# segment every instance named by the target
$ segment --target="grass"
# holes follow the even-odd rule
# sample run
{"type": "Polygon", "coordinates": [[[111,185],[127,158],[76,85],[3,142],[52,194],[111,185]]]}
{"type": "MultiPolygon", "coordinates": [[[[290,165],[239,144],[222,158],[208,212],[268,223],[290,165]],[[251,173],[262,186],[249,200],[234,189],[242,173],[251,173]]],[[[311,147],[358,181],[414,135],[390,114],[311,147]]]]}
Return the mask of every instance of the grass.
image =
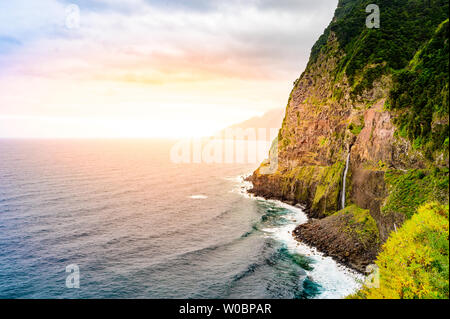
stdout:
{"type": "Polygon", "coordinates": [[[383,246],[382,251],[377,258],[376,263],[379,269],[379,286],[371,287],[365,286],[357,293],[348,298],[387,299],[449,299],[449,243],[448,239],[449,233],[449,206],[432,202],[420,206],[417,213],[409,220],[405,222],[401,228],[391,236],[383,246]]]}
{"type": "Polygon", "coordinates": [[[367,209],[363,209],[354,204],[349,206],[348,206],[336,213],[339,216],[344,216],[349,217],[347,224],[343,230],[345,232],[350,234],[356,238],[365,248],[368,248],[379,242],[379,232],[375,221],[367,209]]]}
{"type": "Polygon", "coordinates": [[[415,169],[404,172],[399,170],[387,170],[385,176],[385,181],[388,187],[389,194],[382,208],[383,214],[387,215],[393,212],[398,212],[404,214],[408,219],[414,214],[419,206],[426,202],[435,201],[443,203],[448,203],[449,197],[448,193],[449,187],[449,172],[448,168],[440,169],[436,168],[431,170],[419,169],[415,169]]]}
{"type": "Polygon", "coordinates": [[[364,127],[364,124],[360,125],[354,124],[355,123],[350,123],[349,125],[349,129],[352,133],[352,134],[357,136],[361,132],[364,127]]]}

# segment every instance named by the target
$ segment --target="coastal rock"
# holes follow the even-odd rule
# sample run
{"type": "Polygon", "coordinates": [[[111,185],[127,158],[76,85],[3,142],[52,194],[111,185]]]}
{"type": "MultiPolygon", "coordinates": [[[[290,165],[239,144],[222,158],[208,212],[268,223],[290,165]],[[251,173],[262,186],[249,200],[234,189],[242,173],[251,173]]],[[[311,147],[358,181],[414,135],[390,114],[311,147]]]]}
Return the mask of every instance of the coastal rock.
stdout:
{"type": "Polygon", "coordinates": [[[343,264],[352,268],[360,272],[364,272],[366,268],[373,260],[376,256],[380,242],[375,221],[370,215],[368,211],[358,208],[355,206],[351,206],[331,216],[318,220],[311,220],[304,224],[298,226],[293,233],[296,239],[307,244],[315,247],[320,251],[327,255],[335,258],[343,264]]]}
{"type": "MultiPolygon", "coordinates": [[[[389,109],[386,104],[394,87],[394,74],[386,68],[386,62],[359,64],[350,72],[347,68],[353,54],[361,54],[342,45],[342,36],[335,27],[353,8],[350,3],[340,1],[333,20],[329,27],[314,46],[306,69],[296,81],[289,97],[281,129],[269,152],[269,156],[249,178],[253,185],[251,192],[262,197],[278,199],[294,204],[301,204],[309,217],[313,219],[295,229],[295,237],[299,240],[315,246],[321,251],[360,271],[364,271],[364,267],[373,262],[381,246],[393,231],[405,221],[405,215],[395,210],[385,215],[382,211],[390,192],[386,179],[386,171],[391,170],[399,172],[426,167],[431,162],[409,140],[399,134],[396,122],[400,112],[389,109]],[[355,217],[364,215],[370,222],[370,231],[366,230],[367,223],[353,223],[355,217]],[[344,182],[343,177],[346,160],[350,152],[349,169],[344,182]],[[351,207],[351,212],[342,209],[343,205],[351,207]],[[341,197],[345,196],[345,205],[341,204],[341,197]],[[345,194],[341,194],[345,182],[345,194]],[[361,237],[362,232],[369,237],[361,237]]],[[[417,42],[413,51],[419,49],[423,44],[417,42]]]]}

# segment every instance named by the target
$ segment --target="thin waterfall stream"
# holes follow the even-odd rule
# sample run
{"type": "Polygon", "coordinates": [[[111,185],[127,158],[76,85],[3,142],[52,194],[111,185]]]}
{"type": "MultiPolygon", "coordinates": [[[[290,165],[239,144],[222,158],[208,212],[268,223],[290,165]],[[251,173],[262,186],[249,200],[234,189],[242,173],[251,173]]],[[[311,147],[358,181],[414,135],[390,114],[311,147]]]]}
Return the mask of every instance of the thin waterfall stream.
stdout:
{"type": "Polygon", "coordinates": [[[346,163],[343,176],[343,185],[341,193],[341,209],[343,209],[345,208],[346,192],[346,178],[348,170],[350,157],[350,151],[349,151],[347,156],[346,163]]]}

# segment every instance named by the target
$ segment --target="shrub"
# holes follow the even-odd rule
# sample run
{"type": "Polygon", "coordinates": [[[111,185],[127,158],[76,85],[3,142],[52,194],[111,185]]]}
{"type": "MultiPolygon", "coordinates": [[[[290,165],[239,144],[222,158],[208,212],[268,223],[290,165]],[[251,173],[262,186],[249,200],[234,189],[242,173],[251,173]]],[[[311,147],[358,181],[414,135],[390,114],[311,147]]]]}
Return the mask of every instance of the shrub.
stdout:
{"type": "Polygon", "coordinates": [[[400,136],[410,138],[414,149],[423,150],[426,157],[433,160],[433,151],[448,151],[449,127],[448,123],[449,109],[449,33],[448,19],[440,25],[432,38],[423,49],[418,52],[410,63],[409,67],[397,73],[394,77],[394,84],[389,96],[388,109],[399,111],[395,122],[400,130],[400,136]]]}
{"type": "Polygon", "coordinates": [[[404,214],[409,219],[416,211],[418,207],[426,202],[433,201],[448,203],[449,177],[447,168],[439,169],[436,168],[432,170],[425,170],[415,169],[405,172],[398,170],[388,170],[385,175],[385,181],[388,187],[389,194],[382,208],[382,212],[386,215],[392,212],[396,212],[404,214]]]}
{"type": "Polygon", "coordinates": [[[397,232],[393,233],[383,246],[382,251],[377,258],[376,264],[379,268],[379,287],[364,287],[356,294],[349,298],[387,299],[406,299],[421,298],[432,299],[449,299],[449,243],[448,239],[449,233],[449,207],[433,202],[421,206],[416,214],[401,227],[397,232]]]}

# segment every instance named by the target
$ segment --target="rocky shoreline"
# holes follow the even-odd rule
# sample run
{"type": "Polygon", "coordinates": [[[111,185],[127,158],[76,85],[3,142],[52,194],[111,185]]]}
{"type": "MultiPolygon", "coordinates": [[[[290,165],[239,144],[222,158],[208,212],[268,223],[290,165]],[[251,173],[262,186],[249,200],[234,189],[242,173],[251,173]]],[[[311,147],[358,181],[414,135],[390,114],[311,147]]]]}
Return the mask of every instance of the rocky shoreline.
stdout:
{"type": "Polygon", "coordinates": [[[324,226],[319,220],[313,219],[306,223],[298,226],[293,232],[294,238],[298,241],[314,247],[325,255],[332,257],[335,261],[360,273],[364,274],[367,270],[367,266],[370,265],[376,256],[376,250],[372,250],[366,251],[364,246],[357,242],[355,243],[339,231],[339,221],[333,220],[333,222],[327,221],[324,226]]]}
{"type": "Polygon", "coordinates": [[[377,253],[376,243],[371,243],[363,242],[351,234],[351,231],[342,231],[349,222],[350,216],[346,214],[342,214],[322,219],[317,219],[316,214],[312,213],[307,203],[298,203],[267,191],[262,191],[254,187],[253,181],[253,175],[249,175],[245,180],[251,182],[253,187],[246,191],[256,196],[260,196],[266,199],[270,199],[279,200],[289,205],[295,206],[300,204],[303,210],[309,219],[306,223],[300,225],[295,228],[291,235],[298,241],[315,248],[326,256],[330,256],[337,262],[342,265],[365,275],[367,266],[373,263],[377,253]]]}
{"type": "MultiPolygon", "coordinates": [[[[427,203],[441,203],[448,206],[448,97],[443,93],[448,85],[448,75],[440,72],[448,59],[448,12],[435,10],[440,14],[423,15],[421,10],[413,11],[408,19],[411,26],[416,25],[415,19],[433,20],[423,38],[405,42],[401,36],[398,40],[398,46],[410,50],[398,72],[388,65],[396,60],[396,55],[379,57],[376,61],[362,54],[359,44],[370,38],[366,30],[349,35],[345,19],[348,15],[354,18],[361,16],[355,6],[359,1],[340,1],[332,22],[313,47],[306,68],[294,84],[288,100],[282,126],[269,151],[268,156],[248,179],[253,185],[251,193],[262,197],[305,206],[309,220],[291,232],[295,239],[316,248],[336,261],[362,273],[384,253],[390,257],[386,260],[378,259],[377,265],[384,269],[386,278],[395,271],[389,268],[395,259],[401,260],[396,247],[387,252],[384,243],[388,243],[421,208],[431,213],[432,209],[421,207],[427,203]],[[414,91],[409,88],[408,79],[414,79],[414,91]],[[431,97],[439,102],[424,104],[431,97]],[[422,93],[422,83],[428,83],[422,93]]],[[[387,43],[383,37],[375,37],[364,47],[369,53],[374,47],[383,48],[387,43]]],[[[410,276],[415,277],[416,268],[407,264],[408,256],[396,268],[407,268],[410,276]]],[[[392,287],[386,287],[386,296],[403,296],[403,290],[393,291],[392,287]]],[[[444,263],[433,271],[440,273],[449,266],[444,263]]],[[[434,289],[444,296],[449,296],[440,286],[434,289]]],[[[429,291],[418,286],[417,291],[426,290],[422,295],[428,295],[429,291]]],[[[398,27],[391,23],[391,33],[398,27]]],[[[376,52],[388,52],[390,47],[376,52]]],[[[397,273],[396,277],[403,278],[404,274],[397,273]]],[[[403,232],[415,233],[411,228],[403,232]]],[[[392,7],[399,8],[399,2],[392,7]]]]}

